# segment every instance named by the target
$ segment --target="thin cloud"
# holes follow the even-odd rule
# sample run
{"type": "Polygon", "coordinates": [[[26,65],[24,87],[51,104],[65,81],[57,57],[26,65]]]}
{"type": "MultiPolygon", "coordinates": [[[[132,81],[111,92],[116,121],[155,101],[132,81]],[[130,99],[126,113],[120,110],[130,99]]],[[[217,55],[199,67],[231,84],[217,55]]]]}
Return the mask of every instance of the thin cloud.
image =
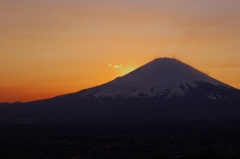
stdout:
{"type": "Polygon", "coordinates": [[[123,65],[123,64],[118,65],[116,64],[112,64],[108,63],[108,65],[110,68],[117,69],[121,68],[123,65]]]}

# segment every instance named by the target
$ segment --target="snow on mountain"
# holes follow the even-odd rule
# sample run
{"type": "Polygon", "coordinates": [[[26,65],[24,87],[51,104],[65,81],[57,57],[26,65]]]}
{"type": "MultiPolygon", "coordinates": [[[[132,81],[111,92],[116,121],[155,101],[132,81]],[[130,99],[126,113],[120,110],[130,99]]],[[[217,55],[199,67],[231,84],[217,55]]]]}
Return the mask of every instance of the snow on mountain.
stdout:
{"type": "MultiPolygon", "coordinates": [[[[100,86],[95,87],[79,92],[80,96],[85,97],[89,97],[100,98],[109,97],[113,98],[118,97],[124,98],[139,97],[159,97],[164,96],[165,98],[176,97],[181,97],[185,96],[187,92],[191,89],[198,89],[200,83],[205,83],[212,86],[223,89],[234,89],[234,88],[215,79],[205,74],[182,62],[172,58],[158,58],[150,62],[122,77],[119,77],[114,80],[100,86]]],[[[224,95],[214,93],[210,90],[204,95],[211,99],[215,99],[224,97],[224,95]]]]}

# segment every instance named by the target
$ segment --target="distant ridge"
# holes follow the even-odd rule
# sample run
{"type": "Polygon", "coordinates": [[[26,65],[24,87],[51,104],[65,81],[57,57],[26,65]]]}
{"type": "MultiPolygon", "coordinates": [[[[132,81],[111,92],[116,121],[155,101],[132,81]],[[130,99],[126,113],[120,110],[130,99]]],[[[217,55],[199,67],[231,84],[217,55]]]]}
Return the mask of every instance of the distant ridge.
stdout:
{"type": "Polygon", "coordinates": [[[10,103],[6,102],[2,102],[1,104],[0,102],[0,106],[10,105],[10,103]]]}

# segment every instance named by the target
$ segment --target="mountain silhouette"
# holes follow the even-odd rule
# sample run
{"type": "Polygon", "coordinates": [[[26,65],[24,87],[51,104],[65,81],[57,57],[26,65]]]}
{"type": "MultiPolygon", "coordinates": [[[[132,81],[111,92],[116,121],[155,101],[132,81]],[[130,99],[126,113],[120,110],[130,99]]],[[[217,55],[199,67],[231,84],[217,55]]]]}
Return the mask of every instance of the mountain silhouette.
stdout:
{"type": "Polygon", "coordinates": [[[87,89],[74,93],[59,96],[49,99],[23,103],[8,104],[0,105],[0,110],[1,120],[22,121],[70,121],[108,123],[120,122],[122,123],[137,122],[141,121],[146,122],[150,121],[155,122],[167,119],[179,119],[183,120],[188,119],[240,119],[240,91],[203,73],[192,67],[175,59],[169,58],[158,58],[144,65],[122,77],[119,77],[105,84],[87,89]]]}

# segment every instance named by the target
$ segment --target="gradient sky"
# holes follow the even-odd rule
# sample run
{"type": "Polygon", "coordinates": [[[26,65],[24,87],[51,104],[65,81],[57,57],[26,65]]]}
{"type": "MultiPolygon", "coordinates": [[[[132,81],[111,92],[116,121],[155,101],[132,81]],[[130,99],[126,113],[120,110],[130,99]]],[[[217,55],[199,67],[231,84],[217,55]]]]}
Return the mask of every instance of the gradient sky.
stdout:
{"type": "Polygon", "coordinates": [[[100,0],[0,0],[0,102],[30,101],[78,91],[82,89],[105,83],[134,69],[158,57],[174,57],[202,71],[219,80],[240,89],[240,0],[100,0]]]}

